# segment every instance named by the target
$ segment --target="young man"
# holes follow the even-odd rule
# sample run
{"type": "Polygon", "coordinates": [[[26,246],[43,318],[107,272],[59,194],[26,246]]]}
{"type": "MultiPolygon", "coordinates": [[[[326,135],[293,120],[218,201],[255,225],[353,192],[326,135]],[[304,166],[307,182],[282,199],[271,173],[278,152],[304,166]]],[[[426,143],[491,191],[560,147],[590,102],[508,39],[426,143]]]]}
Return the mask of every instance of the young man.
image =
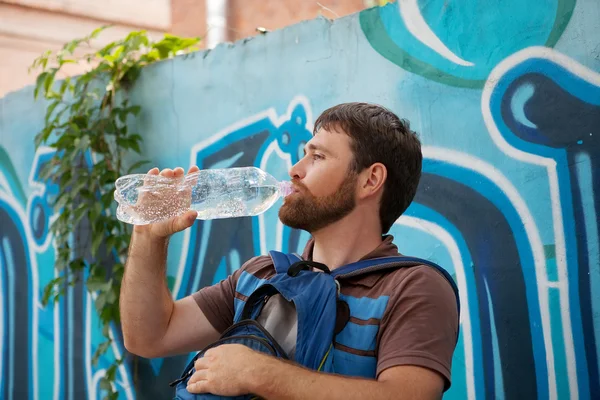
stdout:
{"type": "MultiPolygon", "coordinates": [[[[380,319],[351,318],[352,323],[361,326],[370,325],[376,329],[373,350],[353,349],[341,343],[334,345],[357,359],[373,359],[370,379],[315,372],[254,351],[241,345],[221,345],[210,350],[195,363],[196,372],[188,383],[188,391],[195,393],[207,392],[227,396],[251,393],[269,399],[439,399],[450,384],[451,362],[458,334],[458,313],[455,295],[449,282],[435,268],[417,266],[361,276],[342,284],[341,293],[364,302],[383,297],[387,300],[380,319]]],[[[326,110],[316,121],[314,135],[305,148],[305,155],[290,171],[294,192],[285,199],[279,215],[282,222],[291,227],[308,231],[312,236],[302,257],[327,265],[331,270],[359,260],[399,255],[391,236],[383,236],[411,203],[420,179],[422,159],[420,142],[406,121],[380,106],[362,103],[347,103],[326,110]]],[[[192,226],[197,212],[190,212],[162,223],[135,227],[121,291],[121,314],[125,346],[130,352],[146,357],[158,357],[199,350],[219,338],[221,332],[233,324],[237,280],[243,272],[262,278],[270,278],[275,272],[269,256],[255,257],[222,282],[174,302],[166,284],[165,268],[169,235],[192,226]]],[[[266,327],[285,343],[295,326],[286,319],[285,304],[272,304],[270,299],[261,316],[266,327]]],[[[183,176],[183,169],[161,171],[163,176],[183,176]]],[[[158,175],[158,169],[149,172],[158,175]]]]}

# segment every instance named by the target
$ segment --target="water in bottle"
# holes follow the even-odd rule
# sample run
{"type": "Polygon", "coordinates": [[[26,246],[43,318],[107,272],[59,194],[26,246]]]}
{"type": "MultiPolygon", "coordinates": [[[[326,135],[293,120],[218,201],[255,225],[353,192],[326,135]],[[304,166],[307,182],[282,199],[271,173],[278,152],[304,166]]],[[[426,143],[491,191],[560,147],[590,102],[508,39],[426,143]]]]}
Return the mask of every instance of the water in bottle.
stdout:
{"type": "Polygon", "coordinates": [[[189,210],[196,210],[198,214],[197,218],[204,220],[258,215],[266,211],[281,197],[285,197],[292,191],[290,182],[277,180],[271,175],[254,166],[238,168],[201,170],[180,178],[169,178],[158,175],[136,174],[121,177],[116,180],[114,197],[118,204],[117,211],[117,218],[124,222],[136,225],[141,225],[159,222],[180,215],[189,210]]]}

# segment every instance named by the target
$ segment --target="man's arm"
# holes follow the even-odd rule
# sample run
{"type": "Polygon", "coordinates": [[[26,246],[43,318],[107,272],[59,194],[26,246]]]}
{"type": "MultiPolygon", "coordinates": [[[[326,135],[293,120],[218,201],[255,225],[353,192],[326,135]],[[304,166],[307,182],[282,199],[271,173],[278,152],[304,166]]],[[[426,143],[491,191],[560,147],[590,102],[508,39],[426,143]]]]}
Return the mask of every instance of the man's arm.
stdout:
{"type": "Polygon", "coordinates": [[[390,368],[382,372],[377,380],[372,380],[343,377],[338,375],[319,373],[288,364],[284,364],[273,358],[263,366],[265,371],[251,392],[267,399],[274,399],[297,400],[304,399],[351,400],[355,399],[368,400],[381,400],[388,399],[401,400],[405,399],[416,400],[440,400],[443,392],[443,378],[438,374],[425,368],[414,366],[399,366],[390,368]]]}
{"type": "MultiPolygon", "coordinates": [[[[200,349],[218,338],[219,334],[207,319],[191,296],[174,302],[166,281],[166,267],[168,239],[173,233],[189,228],[194,222],[196,217],[195,212],[190,212],[162,223],[134,227],[120,293],[120,313],[125,347],[132,353],[148,358],[161,357],[169,355],[188,352],[200,349]]],[[[162,176],[183,176],[183,170],[179,168],[174,171],[163,169],[162,176]]],[[[152,169],[149,174],[158,174],[158,169],[152,169]]],[[[197,168],[192,167],[189,172],[194,172],[197,168]]]]}
{"type": "Polygon", "coordinates": [[[155,238],[133,233],[129,254],[122,283],[120,298],[120,308],[124,343],[127,350],[142,357],[153,358],[199,350],[218,338],[219,334],[211,324],[190,295],[174,303],[166,282],[166,263],[168,240],[155,238]]]}
{"type": "Polygon", "coordinates": [[[197,371],[188,382],[188,390],[192,393],[210,393],[229,396],[251,393],[269,400],[323,399],[331,400],[340,399],[383,400],[387,399],[436,400],[441,398],[444,386],[443,376],[426,368],[408,365],[392,367],[381,372],[377,380],[343,377],[338,375],[315,372],[249,349],[241,345],[222,345],[208,351],[204,357],[199,359],[195,365],[197,371]]]}

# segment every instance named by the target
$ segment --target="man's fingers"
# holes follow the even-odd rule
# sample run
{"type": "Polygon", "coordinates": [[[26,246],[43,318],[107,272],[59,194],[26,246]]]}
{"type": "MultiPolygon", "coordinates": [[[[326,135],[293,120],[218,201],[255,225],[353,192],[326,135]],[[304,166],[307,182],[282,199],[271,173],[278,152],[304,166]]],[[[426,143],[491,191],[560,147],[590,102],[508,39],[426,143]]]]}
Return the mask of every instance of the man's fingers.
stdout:
{"type": "Polygon", "coordinates": [[[188,381],[187,386],[188,392],[193,393],[202,393],[206,391],[207,377],[207,370],[203,358],[199,358],[194,364],[196,370],[195,372],[188,381]]]}
{"type": "Polygon", "coordinates": [[[162,237],[166,237],[186,229],[190,227],[195,221],[197,215],[197,211],[191,210],[179,216],[157,223],[153,224],[153,231],[156,236],[162,237]]]}
{"type": "Polygon", "coordinates": [[[201,357],[196,360],[194,364],[194,368],[196,369],[196,372],[204,370],[208,368],[207,360],[205,357],[201,357]]]}
{"type": "Polygon", "coordinates": [[[207,370],[196,370],[194,374],[189,379],[187,384],[188,386],[197,382],[202,381],[207,379],[207,370]]]}
{"type": "MultiPolygon", "coordinates": [[[[148,171],[147,175],[151,175],[154,176],[159,174],[159,169],[155,167],[148,171]]],[[[145,178],[143,184],[145,186],[151,183],[151,178],[145,178]]]]}
{"type": "Polygon", "coordinates": [[[161,176],[166,177],[173,177],[174,174],[172,169],[168,168],[164,168],[160,173],[161,176]]]}
{"type": "MultiPolygon", "coordinates": [[[[190,179],[189,176],[186,180],[186,181],[190,186],[191,187],[195,186],[198,182],[198,177],[196,176],[190,179]]],[[[199,168],[196,166],[191,166],[193,167],[189,168],[187,175],[193,174],[199,171],[199,168]]]]}
{"type": "Polygon", "coordinates": [[[198,213],[198,212],[194,210],[190,210],[185,213],[177,218],[179,221],[181,229],[179,230],[183,230],[188,228],[193,225],[196,220],[198,213]]]}
{"type": "Polygon", "coordinates": [[[172,219],[170,226],[170,232],[167,234],[171,234],[182,231],[192,226],[195,221],[197,215],[197,211],[191,210],[183,214],[172,219]]]}
{"type": "Polygon", "coordinates": [[[173,176],[178,178],[183,176],[184,174],[184,172],[183,168],[179,167],[175,168],[173,171],[173,176]]]}
{"type": "Polygon", "coordinates": [[[204,380],[199,380],[199,381],[192,383],[188,383],[187,388],[186,388],[188,392],[193,393],[209,393],[210,391],[208,388],[208,381],[204,380]]]}

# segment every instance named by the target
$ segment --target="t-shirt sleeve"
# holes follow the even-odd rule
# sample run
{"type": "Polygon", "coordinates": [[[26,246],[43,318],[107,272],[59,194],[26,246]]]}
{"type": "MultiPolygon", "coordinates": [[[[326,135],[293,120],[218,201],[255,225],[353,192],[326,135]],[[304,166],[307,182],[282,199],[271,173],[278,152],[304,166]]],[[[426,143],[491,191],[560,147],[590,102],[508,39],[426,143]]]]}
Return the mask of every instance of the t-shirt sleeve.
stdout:
{"type": "Polygon", "coordinates": [[[451,363],[458,332],[458,311],[454,292],[448,281],[435,269],[425,266],[413,267],[411,271],[398,285],[389,299],[388,305],[380,326],[377,355],[378,354],[377,375],[391,367],[403,365],[411,365],[423,367],[437,372],[445,378],[445,391],[450,387],[451,377],[451,363]]]}
{"type": "Polygon", "coordinates": [[[211,286],[207,286],[192,294],[192,296],[210,323],[219,333],[223,332],[233,324],[235,312],[234,303],[236,285],[241,273],[256,263],[258,256],[248,261],[240,268],[223,280],[211,286]]]}

